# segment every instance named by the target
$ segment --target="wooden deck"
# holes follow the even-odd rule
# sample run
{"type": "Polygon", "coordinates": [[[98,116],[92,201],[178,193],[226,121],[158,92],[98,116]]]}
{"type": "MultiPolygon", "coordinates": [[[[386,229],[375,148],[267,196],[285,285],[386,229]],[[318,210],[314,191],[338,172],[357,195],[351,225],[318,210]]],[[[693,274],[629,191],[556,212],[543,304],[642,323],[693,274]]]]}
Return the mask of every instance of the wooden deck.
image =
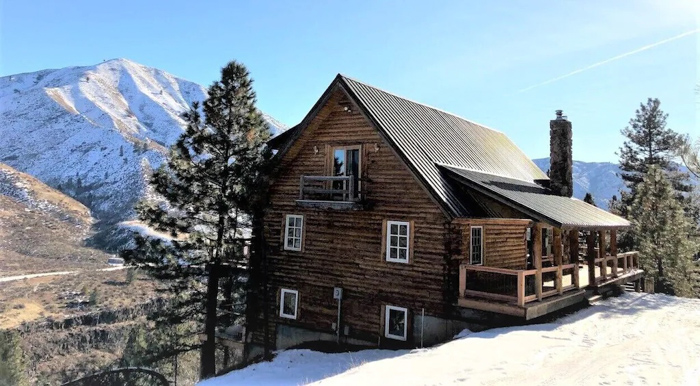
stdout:
{"type": "Polygon", "coordinates": [[[577,264],[569,264],[529,270],[517,270],[469,265],[465,264],[460,266],[460,297],[457,304],[462,307],[521,317],[527,320],[536,318],[583,301],[609,287],[622,284],[640,279],[644,272],[638,268],[638,259],[636,251],[610,256],[606,256],[595,261],[595,265],[591,268],[587,263],[577,264]]]}

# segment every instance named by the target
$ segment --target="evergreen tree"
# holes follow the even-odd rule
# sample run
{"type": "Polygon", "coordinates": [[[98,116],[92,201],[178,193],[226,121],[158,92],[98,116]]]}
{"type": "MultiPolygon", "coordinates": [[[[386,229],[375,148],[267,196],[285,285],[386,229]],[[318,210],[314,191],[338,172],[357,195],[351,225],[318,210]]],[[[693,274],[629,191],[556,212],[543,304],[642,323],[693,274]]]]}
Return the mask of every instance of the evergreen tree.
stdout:
{"type": "Polygon", "coordinates": [[[594,199],[591,193],[589,192],[587,192],[583,200],[585,202],[591,205],[596,206],[594,199]]]}
{"type": "Polygon", "coordinates": [[[643,180],[637,187],[637,195],[630,209],[630,215],[633,227],[632,231],[634,242],[638,246],[640,254],[640,263],[646,274],[654,278],[656,291],[681,296],[693,296],[691,273],[692,256],[697,247],[692,225],[686,216],[679,202],[675,199],[672,185],[660,168],[656,166],[651,166],[643,180]]]}
{"type": "Polygon", "coordinates": [[[687,192],[692,189],[688,182],[688,175],[680,173],[677,164],[673,162],[681,136],[666,126],[667,114],[660,109],[660,100],[649,98],[646,104],[640,104],[640,108],[636,110],[635,117],[629,121],[629,126],[625,127],[621,132],[627,139],[619,150],[620,160],[621,178],[630,192],[622,192],[622,200],[625,205],[623,215],[635,199],[638,186],[651,166],[655,165],[665,172],[670,180],[678,198],[682,200],[681,192],[687,192]]]}
{"type": "Polygon", "coordinates": [[[26,367],[20,342],[19,334],[14,331],[6,330],[0,332],[0,386],[10,385],[15,386],[20,386],[29,385],[26,372],[26,367]]]}
{"type": "MultiPolygon", "coordinates": [[[[243,255],[241,246],[245,241],[244,235],[252,230],[254,245],[257,236],[261,234],[260,218],[267,201],[267,175],[271,166],[271,153],[265,145],[271,134],[261,114],[255,107],[255,95],[249,73],[243,65],[233,61],[221,70],[221,79],[209,86],[208,95],[201,108],[198,103],[193,103],[190,111],[184,115],[187,125],[186,130],[171,149],[167,163],[152,174],[151,184],[156,192],[165,199],[165,203],[142,202],[137,207],[139,218],[154,228],[173,237],[171,241],[135,235],[136,248],[123,253],[124,258],[167,284],[173,300],[172,306],[155,318],[158,322],[172,325],[192,321],[203,323],[206,338],[201,345],[201,377],[205,378],[215,375],[215,334],[217,326],[220,279],[230,275],[237,277],[249,274],[247,257],[243,255]]],[[[243,287],[231,291],[246,291],[243,287]]]]}
{"type": "Polygon", "coordinates": [[[694,143],[690,137],[685,137],[681,142],[679,153],[684,163],[688,169],[696,178],[700,179],[700,136],[694,143]]]}

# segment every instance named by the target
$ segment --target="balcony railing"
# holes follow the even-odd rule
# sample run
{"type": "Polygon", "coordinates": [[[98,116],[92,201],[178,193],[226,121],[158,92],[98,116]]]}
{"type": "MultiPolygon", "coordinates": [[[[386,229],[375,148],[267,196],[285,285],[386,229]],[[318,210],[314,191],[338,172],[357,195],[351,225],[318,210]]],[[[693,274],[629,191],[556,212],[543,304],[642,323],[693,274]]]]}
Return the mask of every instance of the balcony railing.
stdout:
{"type": "Polygon", "coordinates": [[[354,203],[360,201],[362,195],[359,188],[359,181],[351,175],[347,176],[301,176],[300,183],[300,195],[299,200],[304,201],[322,201],[345,202],[350,202],[354,203]]]}

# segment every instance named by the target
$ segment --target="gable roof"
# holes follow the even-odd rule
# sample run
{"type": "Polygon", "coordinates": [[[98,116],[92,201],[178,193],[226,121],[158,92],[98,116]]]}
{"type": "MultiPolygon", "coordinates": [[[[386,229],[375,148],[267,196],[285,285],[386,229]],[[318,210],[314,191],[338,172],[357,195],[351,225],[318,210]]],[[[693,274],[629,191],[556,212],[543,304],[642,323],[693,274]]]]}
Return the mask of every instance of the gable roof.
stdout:
{"type": "Polygon", "coordinates": [[[565,229],[593,230],[623,228],[630,225],[627,220],[575,198],[564,197],[550,194],[546,189],[536,183],[465,169],[443,164],[438,166],[445,170],[455,181],[473,189],[538,220],[565,229]]]}
{"type": "MultiPolygon", "coordinates": [[[[448,215],[454,217],[467,217],[474,216],[473,200],[466,196],[460,185],[465,185],[482,193],[494,194],[493,190],[485,189],[479,182],[484,178],[456,173],[462,177],[455,180],[455,170],[472,170],[482,174],[514,181],[529,189],[537,189],[535,198],[528,196],[517,196],[518,199],[528,197],[538,203],[530,206],[525,202],[512,198],[500,200],[505,204],[514,207],[524,213],[551,223],[561,225],[572,225],[577,221],[583,224],[621,227],[629,225],[625,220],[594,207],[596,216],[587,208],[570,207],[566,210],[574,210],[568,218],[553,214],[546,201],[561,203],[574,200],[551,195],[534,181],[547,181],[548,177],[503,133],[436,108],[415,102],[339,74],[300,124],[270,140],[270,146],[280,149],[282,155],[286,151],[327,101],[332,93],[339,88],[345,91],[357,105],[363,114],[374,126],[448,215]],[[616,218],[609,218],[597,212],[602,212],[616,218]],[[584,216],[576,221],[579,215],[584,216]]],[[[510,192],[498,192],[497,197],[507,197],[510,192]]]]}

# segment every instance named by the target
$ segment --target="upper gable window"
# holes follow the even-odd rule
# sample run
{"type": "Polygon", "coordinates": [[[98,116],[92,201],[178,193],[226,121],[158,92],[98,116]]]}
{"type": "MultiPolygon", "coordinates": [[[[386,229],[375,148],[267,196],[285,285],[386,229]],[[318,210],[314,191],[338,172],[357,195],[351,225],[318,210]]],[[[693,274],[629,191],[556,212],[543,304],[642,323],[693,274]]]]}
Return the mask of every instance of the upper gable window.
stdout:
{"type": "Polygon", "coordinates": [[[392,262],[409,263],[409,246],[410,224],[409,222],[397,221],[387,221],[386,242],[386,260],[392,262]]]}
{"type": "Polygon", "coordinates": [[[483,227],[479,226],[472,226],[470,232],[471,232],[470,243],[470,264],[475,265],[483,265],[483,227]]]}
{"type": "Polygon", "coordinates": [[[284,249],[292,251],[302,251],[303,224],[303,215],[286,215],[285,228],[284,249]]]}

